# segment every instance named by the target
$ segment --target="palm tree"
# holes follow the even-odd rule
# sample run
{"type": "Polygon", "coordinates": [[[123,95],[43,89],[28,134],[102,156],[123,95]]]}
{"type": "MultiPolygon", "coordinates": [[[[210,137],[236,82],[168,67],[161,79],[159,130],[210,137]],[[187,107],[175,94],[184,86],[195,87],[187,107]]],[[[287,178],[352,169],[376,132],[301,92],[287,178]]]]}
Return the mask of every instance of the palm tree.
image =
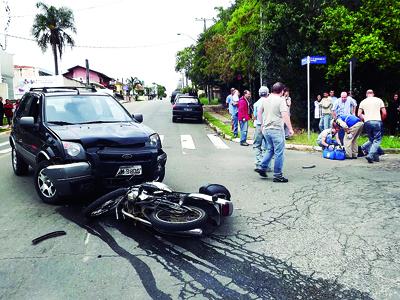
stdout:
{"type": "Polygon", "coordinates": [[[51,45],[54,58],[55,68],[55,74],[58,75],[58,61],[57,48],[61,59],[61,58],[65,45],[68,44],[72,47],[76,44],[75,43],[71,36],[65,31],[70,31],[76,34],[76,29],[74,25],[74,17],[71,9],[64,7],[58,9],[53,6],[48,6],[42,2],[38,2],[36,5],[37,9],[42,9],[43,13],[36,14],[32,29],[32,34],[42,51],[45,52],[49,44],[51,45]]]}

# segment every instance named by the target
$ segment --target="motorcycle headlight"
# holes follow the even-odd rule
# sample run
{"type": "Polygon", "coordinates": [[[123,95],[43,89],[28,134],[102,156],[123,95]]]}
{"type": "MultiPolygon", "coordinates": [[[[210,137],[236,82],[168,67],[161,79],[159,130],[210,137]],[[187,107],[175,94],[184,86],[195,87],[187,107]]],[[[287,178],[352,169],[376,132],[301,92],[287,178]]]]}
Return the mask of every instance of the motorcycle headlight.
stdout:
{"type": "Polygon", "coordinates": [[[154,147],[159,147],[157,146],[161,145],[160,139],[158,134],[156,133],[154,134],[153,134],[149,137],[150,139],[150,145],[154,147]]]}
{"type": "Polygon", "coordinates": [[[68,142],[64,141],[62,143],[64,148],[69,156],[74,157],[79,155],[81,151],[81,147],[80,144],[72,142],[68,142]]]}

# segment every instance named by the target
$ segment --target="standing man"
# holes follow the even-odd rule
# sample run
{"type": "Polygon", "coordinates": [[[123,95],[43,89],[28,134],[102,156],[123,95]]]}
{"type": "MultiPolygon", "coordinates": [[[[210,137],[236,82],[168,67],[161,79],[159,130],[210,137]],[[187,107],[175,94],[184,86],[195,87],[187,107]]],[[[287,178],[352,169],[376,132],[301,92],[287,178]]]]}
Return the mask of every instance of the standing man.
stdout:
{"type": "Polygon", "coordinates": [[[388,120],[389,130],[390,134],[396,135],[399,134],[400,130],[400,107],[399,96],[396,92],[393,96],[393,100],[389,102],[387,114],[388,114],[388,120]]]}
{"type": "Polygon", "coordinates": [[[379,162],[379,152],[381,151],[380,146],[383,134],[383,125],[382,121],[386,118],[387,113],[382,99],[375,97],[373,90],[369,89],[366,93],[367,98],[361,101],[358,112],[358,116],[365,122],[365,130],[368,136],[369,140],[361,146],[361,147],[364,152],[368,152],[366,159],[368,163],[379,162]]]}
{"type": "Polygon", "coordinates": [[[240,125],[240,145],[243,146],[250,146],[247,142],[248,122],[249,121],[251,117],[250,106],[250,102],[251,95],[250,91],[246,90],[245,90],[243,95],[240,99],[238,103],[238,117],[240,125]]]}
{"type": "Polygon", "coordinates": [[[338,99],[335,95],[334,89],[333,91],[332,89],[329,93],[329,96],[331,99],[333,105],[337,100],[338,99]]]}
{"type": "MultiPolygon", "coordinates": [[[[323,130],[330,128],[331,118],[331,110],[333,105],[332,101],[333,102],[332,98],[330,96],[329,97],[327,92],[323,92],[323,97],[321,101],[322,114],[321,119],[320,126],[322,129],[323,130]]],[[[333,92],[332,90],[331,93],[333,92]]]]}
{"type": "Polygon", "coordinates": [[[269,89],[265,86],[261,86],[259,90],[259,94],[260,98],[257,102],[255,102],[253,106],[254,110],[253,113],[255,129],[253,148],[255,152],[255,171],[261,168],[260,165],[263,158],[265,154],[267,147],[266,141],[262,132],[262,127],[261,129],[262,121],[262,116],[260,119],[258,116],[258,111],[263,102],[269,94],[269,89]]]}
{"type": "MultiPolygon", "coordinates": [[[[285,102],[288,108],[288,113],[290,117],[290,111],[291,105],[292,103],[291,98],[289,94],[289,89],[286,87],[284,90],[284,92],[283,96],[285,100],[285,102]]],[[[285,138],[286,140],[289,136],[289,133],[288,128],[285,124],[284,126],[285,134],[285,138]]]]}
{"type": "Polygon", "coordinates": [[[231,98],[231,100],[229,104],[229,111],[231,115],[232,121],[232,130],[234,135],[234,139],[238,137],[238,106],[239,96],[240,94],[238,90],[234,89],[233,94],[231,98]]]}
{"type": "Polygon", "coordinates": [[[348,96],[347,92],[342,92],[341,94],[341,98],[339,99],[335,102],[334,103],[332,107],[332,116],[335,120],[338,116],[343,115],[355,115],[355,112],[357,104],[354,99],[348,97],[348,96]]]}
{"type": "Polygon", "coordinates": [[[272,94],[266,99],[262,103],[258,111],[258,116],[260,119],[264,115],[262,125],[264,136],[268,144],[268,148],[257,172],[263,177],[267,177],[266,170],[273,156],[275,155],[274,168],[274,177],[273,182],[280,182],[284,183],[289,181],[283,175],[282,173],[284,158],[285,141],[284,124],[286,124],[289,132],[289,136],[293,136],[294,132],[291,123],[286,103],[282,96],[285,87],[283,83],[277,82],[272,87],[272,94]]]}
{"type": "Polygon", "coordinates": [[[4,108],[3,99],[4,98],[0,97],[0,126],[3,126],[4,112],[4,108]]]}
{"type": "Polygon", "coordinates": [[[230,112],[230,106],[231,106],[230,104],[232,100],[232,97],[234,93],[235,89],[233,88],[230,89],[230,93],[226,98],[226,104],[228,108],[229,114],[230,112]]]}

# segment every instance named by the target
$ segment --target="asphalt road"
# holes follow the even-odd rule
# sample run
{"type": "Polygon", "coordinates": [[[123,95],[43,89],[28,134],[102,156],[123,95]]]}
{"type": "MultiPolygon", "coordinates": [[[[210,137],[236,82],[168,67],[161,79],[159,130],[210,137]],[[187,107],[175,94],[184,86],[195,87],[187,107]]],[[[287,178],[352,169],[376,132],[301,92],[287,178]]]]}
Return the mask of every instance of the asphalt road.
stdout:
{"type": "MultiPolygon", "coordinates": [[[[284,174],[291,181],[287,184],[273,183],[271,178],[262,179],[253,170],[252,148],[225,141],[227,149],[219,149],[207,135],[214,133],[204,124],[171,122],[171,108],[168,100],[126,104],[130,111],[143,113],[145,123],[163,135],[163,146],[168,155],[165,183],[177,190],[196,191],[203,183],[214,182],[226,185],[232,193],[235,207],[234,214],[205,238],[186,238],[165,236],[128,222],[121,222],[108,218],[96,223],[86,223],[80,213],[87,200],[77,196],[70,205],[54,206],[41,203],[34,190],[32,176],[16,177],[12,172],[9,153],[0,153],[0,299],[179,299],[400,299],[400,188],[399,155],[385,155],[380,163],[369,164],[363,159],[337,162],[322,159],[319,153],[287,151],[284,174]],[[35,246],[31,244],[31,239],[55,230],[65,230],[67,235],[47,240],[35,246]],[[310,169],[301,168],[313,164],[317,167],[310,169]]],[[[0,135],[0,151],[7,148],[5,135],[0,135]]]]}

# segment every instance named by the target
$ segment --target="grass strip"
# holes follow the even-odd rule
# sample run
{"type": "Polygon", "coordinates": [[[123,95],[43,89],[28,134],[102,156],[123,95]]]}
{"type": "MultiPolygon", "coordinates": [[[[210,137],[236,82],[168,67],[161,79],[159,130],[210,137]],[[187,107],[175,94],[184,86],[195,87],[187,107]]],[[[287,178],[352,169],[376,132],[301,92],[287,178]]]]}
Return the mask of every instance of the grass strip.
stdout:
{"type": "Polygon", "coordinates": [[[223,122],[216,118],[212,116],[212,114],[208,112],[204,112],[204,118],[210,123],[217,127],[225,134],[233,138],[233,135],[231,131],[231,125],[224,124],[223,122]]]}
{"type": "Polygon", "coordinates": [[[211,103],[209,103],[209,101],[207,97],[201,97],[200,100],[201,103],[205,105],[210,105],[208,104],[214,105],[218,105],[219,103],[219,99],[217,98],[211,99],[211,103]]]}
{"type": "MultiPolygon", "coordinates": [[[[318,134],[313,132],[310,134],[310,138],[309,140],[306,132],[299,133],[301,134],[296,133],[294,136],[287,140],[287,143],[296,144],[315,146],[317,145],[317,140],[318,134]]],[[[384,136],[382,140],[381,147],[384,148],[393,148],[400,149],[400,137],[396,136],[384,136]]],[[[367,141],[368,137],[364,135],[363,135],[359,137],[357,141],[359,145],[361,145],[367,141]]]]}

